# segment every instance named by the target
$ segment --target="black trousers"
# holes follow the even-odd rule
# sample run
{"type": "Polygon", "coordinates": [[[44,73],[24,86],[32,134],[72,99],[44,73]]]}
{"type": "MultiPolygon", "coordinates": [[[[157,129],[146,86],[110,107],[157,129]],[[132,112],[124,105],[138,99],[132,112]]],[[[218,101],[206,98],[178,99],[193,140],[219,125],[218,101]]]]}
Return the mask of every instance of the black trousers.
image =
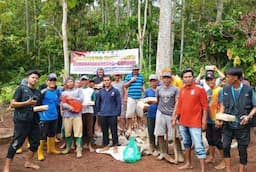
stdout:
{"type": "Polygon", "coordinates": [[[58,120],[57,129],[57,133],[61,133],[62,129],[62,116],[61,115],[59,105],[58,108],[59,109],[58,112],[58,120]]]}
{"type": "Polygon", "coordinates": [[[155,147],[155,137],[154,133],[155,125],[155,120],[156,118],[147,117],[147,121],[148,133],[150,145],[154,145],[155,147]]]}
{"type": "Polygon", "coordinates": [[[210,124],[208,123],[207,125],[206,136],[208,143],[211,146],[215,146],[219,149],[222,149],[223,145],[222,140],[222,128],[217,128],[216,129],[215,124],[210,124]]]}
{"type": "Polygon", "coordinates": [[[247,163],[247,148],[250,142],[250,127],[246,127],[241,129],[234,129],[230,128],[227,124],[223,126],[223,146],[224,156],[225,158],[229,158],[230,156],[230,148],[232,141],[233,138],[237,138],[236,139],[238,143],[238,149],[240,160],[240,164],[246,165],[247,163]]]}
{"type": "Polygon", "coordinates": [[[40,142],[40,131],[39,124],[37,121],[29,122],[23,122],[17,121],[15,122],[14,123],[14,134],[13,139],[10,145],[8,150],[7,157],[9,159],[13,159],[13,158],[16,153],[17,149],[19,149],[23,144],[27,136],[30,144],[30,145],[29,149],[33,152],[36,152],[40,142]]]}
{"type": "Polygon", "coordinates": [[[83,142],[86,143],[92,142],[93,138],[93,114],[91,113],[83,113],[82,116],[83,130],[83,134],[82,139],[83,137],[83,142]]]}
{"type": "Polygon", "coordinates": [[[55,137],[57,129],[58,122],[57,118],[56,120],[42,121],[40,121],[40,140],[46,140],[47,137],[55,137]]]}
{"type": "Polygon", "coordinates": [[[113,146],[117,146],[118,145],[118,141],[117,124],[117,116],[100,116],[101,128],[102,128],[103,136],[103,146],[105,146],[109,145],[109,128],[110,128],[112,136],[112,144],[113,146]]]}

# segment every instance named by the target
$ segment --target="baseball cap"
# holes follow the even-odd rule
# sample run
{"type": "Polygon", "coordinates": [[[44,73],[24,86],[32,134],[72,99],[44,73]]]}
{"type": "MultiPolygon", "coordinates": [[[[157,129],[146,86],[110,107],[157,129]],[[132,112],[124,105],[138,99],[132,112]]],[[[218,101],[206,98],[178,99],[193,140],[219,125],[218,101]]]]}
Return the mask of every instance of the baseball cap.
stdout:
{"type": "Polygon", "coordinates": [[[212,74],[207,74],[205,78],[206,80],[209,79],[215,79],[215,76],[212,74]]]}
{"type": "Polygon", "coordinates": [[[149,76],[149,80],[158,80],[158,78],[156,74],[152,74],[149,76]]]}
{"type": "Polygon", "coordinates": [[[165,67],[162,71],[162,73],[167,72],[172,72],[171,68],[167,67],[165,67]]]}
{"type": "Polygon", "coordinates": [[[172,76],[171,72],[163,72],[162,75],[162,77],[171,77],[172,76]]]}
{"type": "Polygon", "coordinates": [[[82,75],[84,76],[81,76],[80,80],[89,80],[89,79],[86,75],[82,75]]]}
{"type": "Polygon", "coordinates": [[[136,64],[134,64],[132,70],[139,70],[139,66],[136,64]]]}
{"type": "Polygon", "coordinates": [[[57,75],[54,73],[50,73],[48,76],[48,80],[55,79],[57,79],[57,75]]]}

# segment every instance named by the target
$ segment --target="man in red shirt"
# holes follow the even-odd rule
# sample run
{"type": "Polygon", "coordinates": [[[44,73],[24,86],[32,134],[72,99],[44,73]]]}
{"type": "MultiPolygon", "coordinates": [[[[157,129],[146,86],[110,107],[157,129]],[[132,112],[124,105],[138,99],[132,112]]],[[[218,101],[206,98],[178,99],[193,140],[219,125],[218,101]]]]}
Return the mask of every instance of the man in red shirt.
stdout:
{"type": "Polygon", "coordinates": [[[189,169],[193,168],[191,161],[191,148],[193,143],[196,154],[199,160],[200,160],[201,172],[205,172],[205,164],[206,152],[203,144],[202,133],[206,128],[207,122],[207,107],[208,109],[207,95],[203,87],[196,85],[194,82],[193,69],[187,69],[182,72],[182,76],[184,87],[180,90],[180,94],[178,100],[177,111],[175,116],[173,116],[172,123],[174,127],[176,124],[176,120],[179,120],[180,127],[180,131],[183,138],[183,142],[185,149],[185,157],[186,161],[185,165],[178,168],[180,169],[189,169]]]}

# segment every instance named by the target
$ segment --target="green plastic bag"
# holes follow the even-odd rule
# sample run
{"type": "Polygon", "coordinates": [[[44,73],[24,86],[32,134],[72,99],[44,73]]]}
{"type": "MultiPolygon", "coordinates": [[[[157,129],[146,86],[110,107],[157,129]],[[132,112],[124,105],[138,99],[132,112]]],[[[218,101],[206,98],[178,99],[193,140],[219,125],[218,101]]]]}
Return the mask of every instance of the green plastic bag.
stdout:
{"type": "Polygon", "coordinates": [[[130,137],[128,144],[125,148],[123,152],[123,158],[125,162],[132,163],[136,162],[141,159],[141,154],[137,145],[134,137],[130,137]]]}

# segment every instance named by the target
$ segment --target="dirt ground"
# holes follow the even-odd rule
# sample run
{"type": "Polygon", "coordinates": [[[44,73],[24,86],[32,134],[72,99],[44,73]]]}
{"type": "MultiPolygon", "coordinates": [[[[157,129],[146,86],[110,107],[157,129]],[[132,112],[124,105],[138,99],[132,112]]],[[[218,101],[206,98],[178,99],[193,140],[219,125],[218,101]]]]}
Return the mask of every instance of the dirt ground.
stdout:
{"type": "MultiPolygon", "coordinates": [[[[80,159],[76,159],[74,151],[67,155],[51,155],[45,154],[45,160],[41,162],[37,161],[35,157],[35,162],[41,167],[37,172],[143,172],[141,171],[150,172],[174,172],[181,171],[176,168],[180,165],[169,164],[167,161],[158,161],[155,157],[151,156],[143,156],[141,160],[135,163],[131,164],[118,161],[113,159],[110,155],[91,153],[84,149],[83,153],[83,157],[80,159]]],[[[26,151],[25,149],[24,153],[16,155],[11,166],[11,172],[31,172],[35,170],[23,168],[26,151]]],[[[248,151],[248,163],[247,172],[255,172],[256,166],[256,144],[251,144],[248,151]]],[[[237,149],[232,149],[232,171],[237,172],[239,167],[239,160],[237,152],[237,149]]],[[[0,172],[2,169],[8,147],[8,143],[0,146],[0,172]]],[[[0,128],[12,126],[12,120],[10,114],[6,114],[4,117],[4,122],[0,122],[0,128]]],[[[189,172],[196,172],[200,171],[199,162],[193,153],[193,165],[195,167],[191,170],[182,170],[189,172]]],[[[214,170],[214,164],[206,164],[206,172],[226,171],[224,170],[214,170]]]]}

